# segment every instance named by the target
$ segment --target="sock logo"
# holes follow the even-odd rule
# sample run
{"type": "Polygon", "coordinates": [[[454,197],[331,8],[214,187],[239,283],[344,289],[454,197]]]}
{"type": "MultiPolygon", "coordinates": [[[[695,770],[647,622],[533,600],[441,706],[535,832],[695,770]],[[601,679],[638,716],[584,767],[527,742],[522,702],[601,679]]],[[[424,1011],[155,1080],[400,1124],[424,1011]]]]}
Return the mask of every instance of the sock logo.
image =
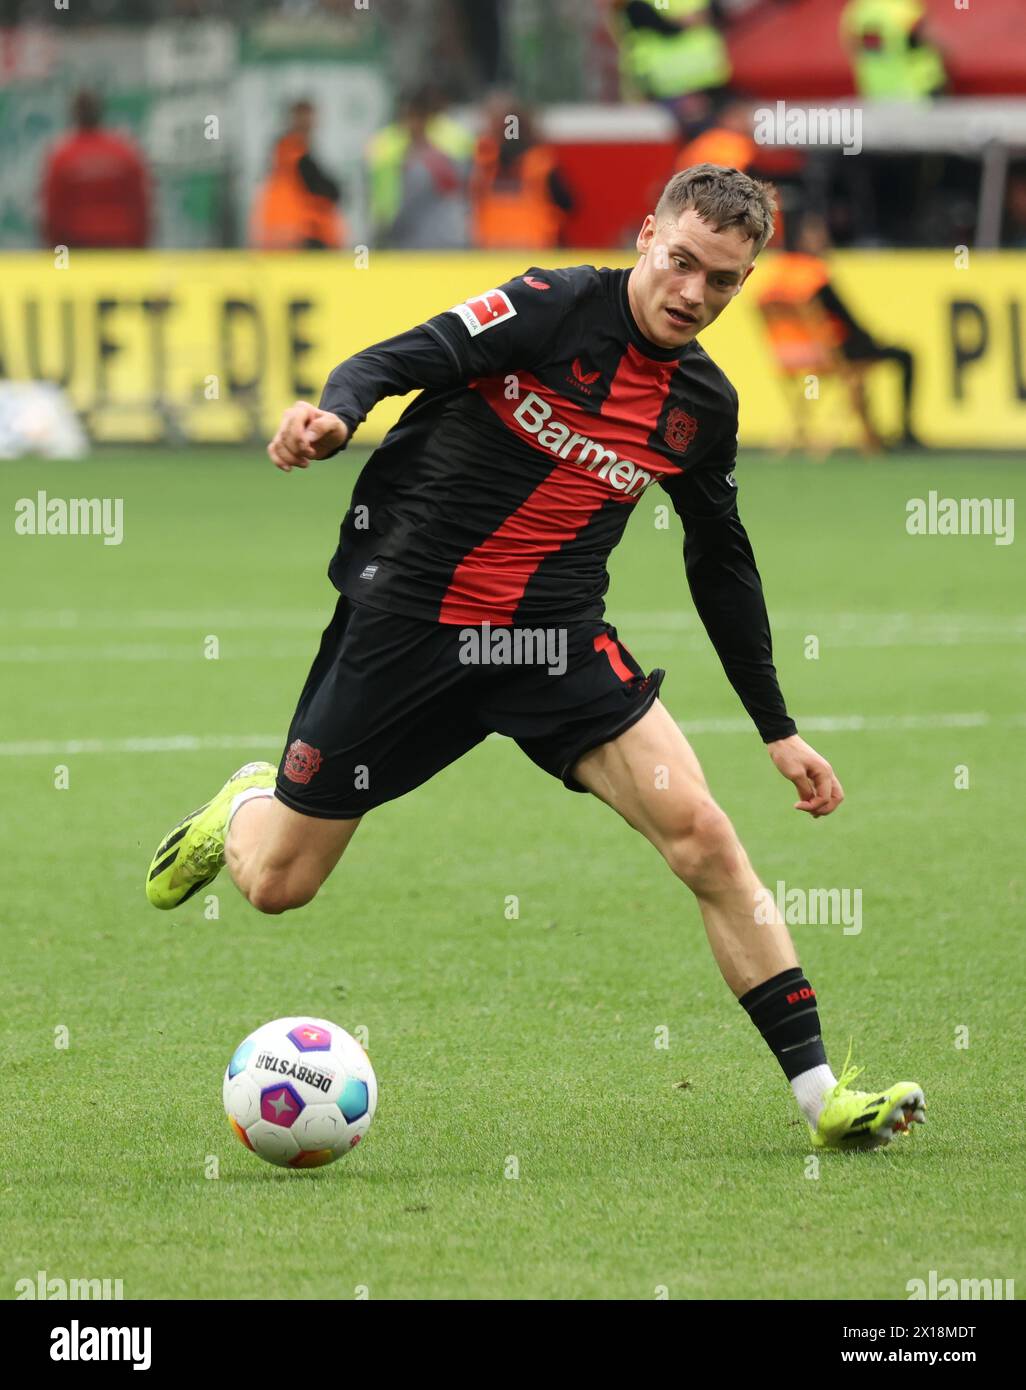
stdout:
{"type": "Polygon", "coordinates": [[[812,999],[816,997],[814,988],[808,987],[803,987],[799,990],[787,995],[787,1004],[792,1005],[798,1002],[812,999]]]}

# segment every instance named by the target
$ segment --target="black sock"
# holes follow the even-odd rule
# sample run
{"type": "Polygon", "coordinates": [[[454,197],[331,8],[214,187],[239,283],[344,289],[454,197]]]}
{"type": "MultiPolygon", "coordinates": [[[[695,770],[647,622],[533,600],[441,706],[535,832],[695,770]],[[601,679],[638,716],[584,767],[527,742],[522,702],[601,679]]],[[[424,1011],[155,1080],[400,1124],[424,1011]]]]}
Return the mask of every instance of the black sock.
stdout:
{"type": "Polygon", "coordinates": [[[739,999],[777,1059],[789,1081],[811,1068],[828,1064],[823,1044],[815,994],[799,966],[784,971],[747,992],[739,999]]]}

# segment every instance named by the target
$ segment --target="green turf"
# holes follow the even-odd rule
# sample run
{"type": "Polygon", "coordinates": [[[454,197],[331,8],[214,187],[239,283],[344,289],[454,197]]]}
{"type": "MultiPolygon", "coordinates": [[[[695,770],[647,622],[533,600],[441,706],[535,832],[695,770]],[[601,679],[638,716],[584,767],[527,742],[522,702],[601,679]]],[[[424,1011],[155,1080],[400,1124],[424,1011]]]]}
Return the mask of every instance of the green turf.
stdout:
{"type": "Polygon", "coordinates": [[[913,1277],[1012,1277],[1025,1289],[1021,1049],[1024,875],[1022,791],[1026,608],[1022,543],[905,534],[905,499],[926,494],[1022,497],[1020,468],[985,458],[809,462],[742,459],[742,505],[768,590],[783,688],[797,717],[846,782],[848,803],[821,823],[792,812],[793,790],[775,773],[698,628],[681,576],[679,524],[656,528],[657,489],[645,495],[614,564],[610,614],[639,661],[668,668],[664,699],[693,735],[711,783],[768,882],[863,889],[863,929],[795,927],[836,1068],[852,1033],[870,1085],[912,1075],[928,1090],[929,1126],[877,1155],[822,1158],[818,1178],[807,1176],[809,1142],[776,1064],[718,977],[693,901],[647,845],[601,805],[563,791],[504,740],[491,740],[415,794],[368,817],[336,875],[308,909],[264,919],[219,879],[220,920],[204,920],[201,898],[166,916],[145,904],[142,879],[157,837],[250,756],[275,758],[332,595],[324,573],[357,458],[282,477],[259,452],[103,453],[86,462],[0,464],[3,719],[0,740],[4,825],[5,1120],[1,1142],[2,1293],[26,1276],[122,1278],[126,1297],[329,1297],[554,1298],[755,1297],[901,1298],[913,1277]],[[262,1021],[303,1011],[367,1029],[382,1096],[369,1139],[339,1165],[297,1174],[262,1165],[229,1135],[220,1104],[221,1074],[235,1044],[262,1021]],[[124,497],[125,542],[13,535],[13,502],[35,493],[124,497]],[[265,738],[235,750],[66,752],[66,742],[175,735],[265,738]],[[862,716],[869,726],[831,730],[814,720],[862,716]],[[69,767],[69,789],[54,789],[56,765],[69,767]],[[219,660],[204,658],[206,637],[219,638],[219,660]],[[804,657],[807,636],[819,637],[819,660],[804,657]]]}

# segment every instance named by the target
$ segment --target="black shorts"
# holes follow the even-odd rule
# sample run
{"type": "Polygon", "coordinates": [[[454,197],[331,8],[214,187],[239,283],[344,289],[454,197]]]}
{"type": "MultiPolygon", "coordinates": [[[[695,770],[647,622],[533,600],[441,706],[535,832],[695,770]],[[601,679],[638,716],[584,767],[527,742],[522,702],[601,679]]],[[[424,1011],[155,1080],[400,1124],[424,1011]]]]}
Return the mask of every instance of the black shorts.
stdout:
{"type": "Polygon", "coordinates": [[[625,731],[653,705],[665,672],[659,669],[646,676],[608,623],[598,620],[570,623],[561,628],[460,627],[406,617],[358,604],[342,595],[323,637],[292,721],[277,777],[276,794],[284,803],[307,816],[351,819],[414,789],[494,732],[511,737],[534,762],[575,791],[585,791],[570,774],[581,755],[625,731]]]}

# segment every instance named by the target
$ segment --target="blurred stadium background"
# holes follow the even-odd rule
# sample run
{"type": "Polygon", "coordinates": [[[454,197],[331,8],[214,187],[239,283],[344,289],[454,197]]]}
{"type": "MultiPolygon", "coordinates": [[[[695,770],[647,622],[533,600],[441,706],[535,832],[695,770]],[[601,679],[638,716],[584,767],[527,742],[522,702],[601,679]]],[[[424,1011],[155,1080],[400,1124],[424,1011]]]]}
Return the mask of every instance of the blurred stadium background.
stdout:
{"type": "MultiPolygon", "coordinates": [[[[741,390],[743,445],[771,448],[920,441],[930,447],[1013,449],[1026,443],[1026,323],[1021,295],[1026,237],[1026,32],[1020,0],[961,6],[948,0],[369,0],[79,0],[66,8],[6,0],[0,6],[0,382],[56,382],[95,442],[260,442],[291,398],[313,396],[336,361],[534,263],[629,263],[636,228],[673,169],[704,160],[739,165],[775,182],[782,207],[774,248],[806,256],[774,274],[769,254],[747,293],[704,340],[741,390]],[[785,112],[821,111],[819,132],[765,119],[785,112]],[[911,409],[902,411],[905,374],[913,373],[911,409]],[[808,213],[821,220],[807,246],[808,213]]],[[[0,449],[10,454],[33,444],[8,394],[0,408],[0,449]]],[[[378,438],[401,407],[386,401],[362,430],[363,444],[378,438]]],[[[36,447],[66,452],[71,437],[37,424],[36,447]]]]}

